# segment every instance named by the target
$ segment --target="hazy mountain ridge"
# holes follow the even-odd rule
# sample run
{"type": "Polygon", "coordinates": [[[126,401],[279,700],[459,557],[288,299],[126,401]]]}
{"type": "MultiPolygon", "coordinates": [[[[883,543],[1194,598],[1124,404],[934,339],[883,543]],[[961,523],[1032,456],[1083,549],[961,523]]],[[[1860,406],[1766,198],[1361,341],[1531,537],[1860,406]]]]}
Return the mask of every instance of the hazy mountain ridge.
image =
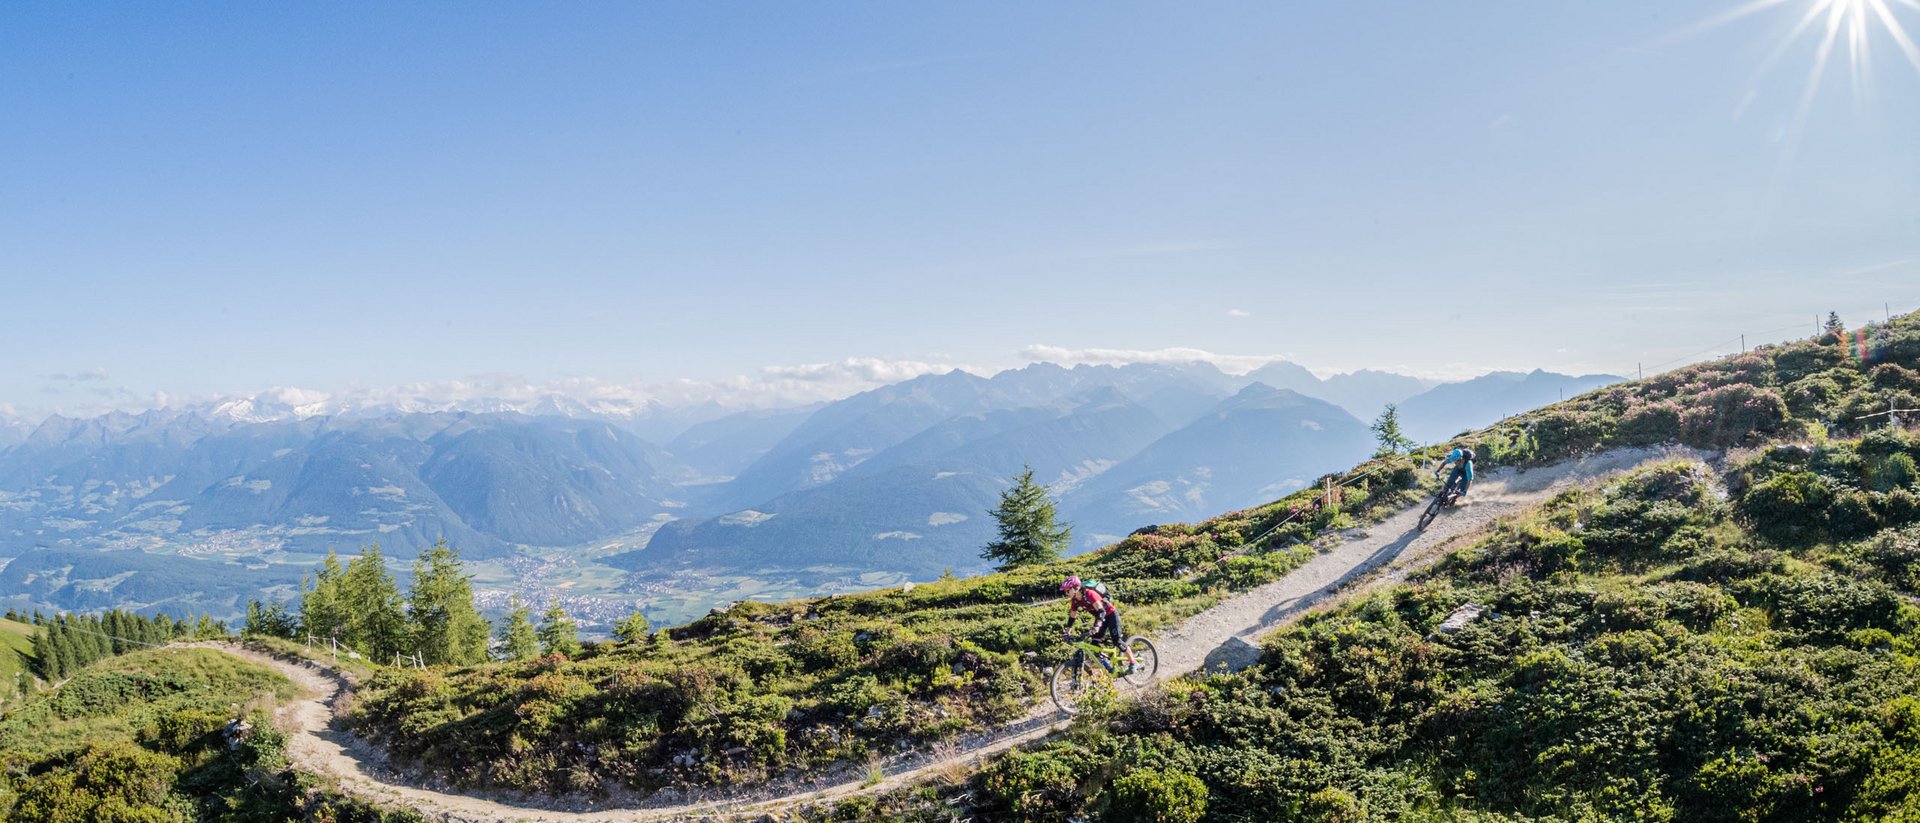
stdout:
{"type": "Polygon", "coordinates": [[[1075,544],[1084,547],[1104,545],[1143,525],[1196,520],[1215,513],[1269,501],[1301,487],[1319,475],[1364,459],[1375,445],[1364,424],[1334,404],[1256,382],[1194,422],[1159,439],[1135,455],[1064,495],[1063,507],[1081,530],[1075,544]]]}
{"type": "Polygon", "coordinates": [[[1483,426],[1496,420],[1569,398],[1624,379],[1613,375],[1592,375],[1570,376],[1535,370],[1527,373],[1505,371],[1491,373],[1465,381],[1440,385],[1400,403],[1399,414],[1403,429],[1408,436],[1423,442],[1440,442],[1468,429],[1483,426]]]}
{"type": "Polygon", "coordinates": [[[1320,379],[1296,364],[1277,362],[1237,377],[1206,363],[1063,366],[1039,363],[985,377],[961,371],[924,375],[829,403],[791,409],[660,408],[614,420],[592,404],[542,400],[547,417],[508,412],[354,412],[323,416],[284,393],[198,406],[82,418],[48,417],[0,448],[0,551],[135,549],[217,555],[262,564],[378,541],[399,559],[444,537],[472,558],[508,557],[525,547],[575,547],[627,534],[643,540],[650,521],[669,520],[646,547],[611,561],[619,567],[659,572],[690,565],[738,570],[832,568],[926,575],[984,567],[976,553],[992,532],[987,512],[1008,477],[1029,465],[1053,488],[1082,548],[1150,523],[1177,521],[1270,499],[1367,454],[1366,420],[1351,407],[1398,401],[1409,432],[1455,431],[1499,416],[1469,417],[1547,391],[1545,402],[1604,378],[1508,374],[1398,397],[1421,386],[1418,379],[1372,371],[1320,379]],[[640,429],[670,437],[664,449],[633,433],[640,429]]]}
{"type": "Polygon", "coordinates": [[[475,558],[507,553],[512,544],[566,545],[637,526],[659,512],[658,497],[671,493],[673,479],[691,476],[657,448],[610,424],[591,420],[513,415],[402,415],[370,419],[320,418],[248,423],[196,414],[150,414],[79,421],[50,417],[23,443],[0,453],[0,548],[69,547],[191,548],[196,543],[236,543],[263,551],[320,551],[378,541],[401,557],[444,537],[475,558]]]}
{"type": "Polygon", "coordinates": [[[1276,361],[1238,378],[1207,364],[1060,367],[1043,363],[982,378],[962,372],[926,376],[826,405],[686,519],[666,524],[645,549],[620,556],[621,567],[663,569],[691,563],[793,568],[858,565],[912,574],[985,568],[976,548],[989,537],[981,495],[1026,465],[1055,487],[1063,514],[1076,525],[1076,546],[1094,546],[1146,524],[1184,520],[1276,497],[1369,453],[1373,441],[1365,426],[1388,402],[1409,406],[1400,419],[1421,431],[1490,422],[1500,415],[1472,419],[1477,409],[1502,406],[1524,393],[1612,379],[1543,375],[1517,390],[1505,378],[1480,382],[1425,403],[1420,379],[1367,370],[1321,380],[1297,364],[1276,361]],[[1104,405],[1137,415],[1124,425],[1091,413],[1104,405]],[[967,518],[936,529],[920,518],[935,515],[967,518]],[[1364,417],[1321,394],[1374,411],[1364,417]],[[882,491],[867,479],[881,476],[892,483],[882,491]],[[1482,403],[1470,402],[1482,392],[1498,394],[1482,403]],[[1286,383],[1275,388],[1257,377],[1286,383]]]}

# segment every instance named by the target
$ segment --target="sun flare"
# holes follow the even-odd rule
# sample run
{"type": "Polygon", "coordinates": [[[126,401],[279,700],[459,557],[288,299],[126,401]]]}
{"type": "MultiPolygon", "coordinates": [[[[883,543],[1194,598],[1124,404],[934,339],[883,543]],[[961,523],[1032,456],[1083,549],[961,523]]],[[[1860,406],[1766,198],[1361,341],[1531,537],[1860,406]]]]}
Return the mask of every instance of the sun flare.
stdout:
{"type": "MultiPolygon", "coordinates": [[[[1688,32],[1698,32],[1777,8],[1794,9],[1798,15],[1794,25],[1766,57],[1757,71],[1761,77],[1770,72],[1795,46],[1810,35],[1818,42],[1793,120],[1796,130],[1805,120],[1839,52],[1844,52],[1849,78],[1856,96],[1871,95],[1873,48],[1876,40],[1890,42],[1916,71],[1920,71],[1920,49],[1896,13],[1896,6],[1909,10],[1920,10],[1920,0],[1753,0],[1689,27],[1688,32]]],[[[1750,93],[1742,109],[1756,96],[1750,93]]]]}

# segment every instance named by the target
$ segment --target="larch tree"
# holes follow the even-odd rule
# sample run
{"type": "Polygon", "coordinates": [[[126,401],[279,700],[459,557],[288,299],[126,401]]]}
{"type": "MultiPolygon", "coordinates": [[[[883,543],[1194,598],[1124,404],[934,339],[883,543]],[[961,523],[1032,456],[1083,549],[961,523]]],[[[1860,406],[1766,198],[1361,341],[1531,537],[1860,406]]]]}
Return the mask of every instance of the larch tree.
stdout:
{"type": "Polygon", "coordinates": [[[1397,405],[1389,403],[1371,425],[1370,429],[1376,437],[1377,447],[1374,456],[1381,457],[1408,452],[1417,444],[1410,438],[1405,436],[1400,426],[1397,415],[1397,405]]]}
{"type": "Polygon", "coordinates": [[[460,665],[480,662],[486,659],[490,626],[474,605],[470,576],[466,574],[457,553],[443,539],[415,560],[408,605],[408,615],[415,647],[427,665],[445,664],[460,665]]]}
{"type": "Polygon", "coordinates": [[[310,588],[303,579],[300,612],[301,629],[304,633],[319,638],[345,638],[349,621],[343,599],[344,571],[335,552],[330,550],[313,579],[310,588]]]}
{"type": "Polygon", "coordinates": [[[345,639],[349,644],[381,661],[388,661],[398,654],[411,653],[406,616],[395,580],[386,567],[378,544],[369,544],[362,554],[349,562],[342,577],[341,601],[348,623],[345,639]]]}
{"type": "Polygon", "coordinates": [[[1071,529],[1069,525],[1057,522],[1056,506],[1045,487],[1034,482],[1032,469],[1028,467],[1014,479],[1013,486],[1002,493],[998,506],[990,512],[998,524],[998,538],[983,549],[981,556],[996,563],[996,568],[1000,571],[1057,560],[1069,544],[1071,529]]]}
{"type": "Polygon", "coordinates": [[[543,654],[558,654],[570,657],[577,656],[581,651],[576,624],[557,603],[548,609],[538,630],[538,636],[543,654]]]}
{"type": "Polygon", "coordinates": [[[524,660],[533,658],[540,653],[539,637],[530,619],[529,608],[516,597],[511,601],[511,609],[501,630],[500,638],[504,657],[509,660],[524,660]]]}
{"type": "Polygon", "coordinates": [[[646,640],[651,630],[651,623],[637,607],[630,615],[624,618],[616,624],[613,630],[614,637],[621,642],[631,644],[646,640]]]}

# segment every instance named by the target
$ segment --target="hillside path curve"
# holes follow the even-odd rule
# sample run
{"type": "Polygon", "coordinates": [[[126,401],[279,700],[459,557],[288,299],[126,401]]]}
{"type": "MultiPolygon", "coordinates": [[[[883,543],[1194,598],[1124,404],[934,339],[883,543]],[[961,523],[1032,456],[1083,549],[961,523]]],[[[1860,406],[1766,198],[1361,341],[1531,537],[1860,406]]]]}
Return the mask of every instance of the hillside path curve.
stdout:
{"type": "MultiPolygon", "coordinates": [[[[462,823],[763,819],[778,820],[782,810],[959,775],[989,757],[1048,736],[1066,727],[1066,717],[1045,704],[1009,725],[959,739],[928,752],[905,753],[884,763],[878,781],[865,768],[850,766],[808,781],[785,780],[745,789],[698,794],[667,790],[645,797],[530,799],[454,791],[389,767],[381,750],[349,733],[336,721],[353,689],[347,677],[317,662],[280,657],[231,643],[204,644],[283,673],[301,689],[300,696],[278,708],[276,721],[289,734],[288,753],[295,767],[330,780],[343,792],[382,806],[410,809],[432,820],[462,823]]],[[[1543,501],[1567,489],[1597,482],[1652,462],[1682,457],[1706,460],[1709,455],[1686,449],[1626,449],[1535,469],[1489,471],[1473,484],[1468,503],[1444,513],[1423,532],[1415,528],[1425,500],[1378,523],[1344,532],[1338,542],[1283,578],[1228,598],[1155,639],[1162,656],[1159,680],[1185,676],[1204,669],[1238,669],[1258,660],[1260,638],[1356,590],[1352,584],[1382,572],[1396,579],[1436,559],[1454,541],[1481,532],[1496,519],[1543,501]]]]}

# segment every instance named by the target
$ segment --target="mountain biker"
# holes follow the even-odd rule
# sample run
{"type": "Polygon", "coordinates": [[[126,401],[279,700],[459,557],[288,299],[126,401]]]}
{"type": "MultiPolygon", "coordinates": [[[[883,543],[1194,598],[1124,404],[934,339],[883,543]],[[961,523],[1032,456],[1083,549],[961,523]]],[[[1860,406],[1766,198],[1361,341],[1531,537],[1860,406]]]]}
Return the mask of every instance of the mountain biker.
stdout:
{"type": "Polygon", "coordinates": [[[1456,464],[1452,474],[1447,481],[1448,485],[1458,481],[1459,485],[1456,500],[1465,497],[1469,486],[1474,478],[1473,463],[1475,455],[1471,447],[1460,447],[1454,449],[1434,470],[1435,477],[1450,464],[1456,464]]]}
{"type": "Polygon", "coordinates": [[[1061,583],[1060,590],[1068,596],[1069,608],[1063,638],[1071,640],[1073,636],[1073,626],[1077,612],[1084,610],[1093,614],[1093,620],[1086,637],[1090,641],[1104,633],[1113,645],[1120,649],[1126,664],[1124,675],[1132,673],[1136,662],[1132,652],[1123,639],[1120,616],[1117,607],[1109,597],[1102,596],[1099,591],[1086,585],[1076,576],[1069,576],[1061,583]]]}

